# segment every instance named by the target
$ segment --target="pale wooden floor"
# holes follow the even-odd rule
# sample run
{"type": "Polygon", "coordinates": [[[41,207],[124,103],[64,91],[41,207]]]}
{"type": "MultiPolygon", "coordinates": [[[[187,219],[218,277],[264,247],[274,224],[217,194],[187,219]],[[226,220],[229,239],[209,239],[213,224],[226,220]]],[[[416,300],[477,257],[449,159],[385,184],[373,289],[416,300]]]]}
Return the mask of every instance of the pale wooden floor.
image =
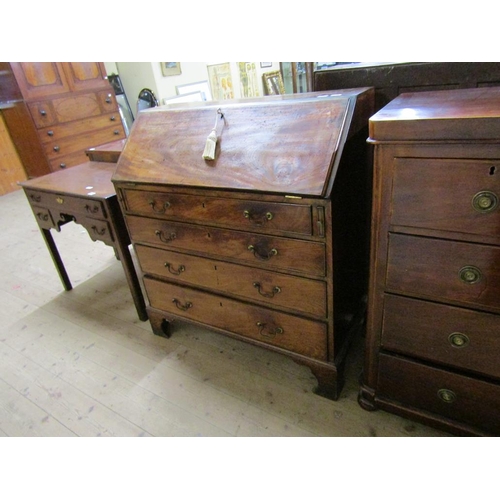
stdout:
{"type": "Polygon", "coordinates": [[[0,321],[0,436],[365,436],[447,436],[439,431],[381,411],[366,412],[357,404],[357,390],[362,358],[362,339],[358,339],[350,353],[346,385],[338,401],[332,401],[313,394],[315,379],[307,368],[296,364],[287,358],[200,328],[183,325],[177,327],[171,340],[153,336],[148,322],[138,321],[120,263],[115,258],[112,248],[92,242],[83,228],[71,222],[54,235],[74,288],[70,293],[63,289],[23,192],[16,191],[0,197],[0,321]]]}

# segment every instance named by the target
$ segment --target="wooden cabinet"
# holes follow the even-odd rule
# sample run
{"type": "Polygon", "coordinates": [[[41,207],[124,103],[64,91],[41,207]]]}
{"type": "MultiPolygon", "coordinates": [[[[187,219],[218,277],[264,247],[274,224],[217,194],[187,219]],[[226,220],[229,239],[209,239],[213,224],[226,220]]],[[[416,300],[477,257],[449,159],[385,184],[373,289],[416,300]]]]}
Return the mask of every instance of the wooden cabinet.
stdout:
{"type": "Polygon", "coordinates": [[[262,347],[280,352],[310,367],[318,380],[318,393],[337,399],[340,392],[346,352],[353,334],[363,320],[367,286],[370,189],[366,139],[368,119],[373,109],[373,91],[366,88],[326,95],[317,93],[215,103],[211,102],[148,110],[141,113],[121,155],[113,179],[142,272],[143,283],[148,297],[148,314],[154,333],[164,336],[172,335],[171,324],[176,321],[193,322],[262,347]],[[215,160],[203,160],[202,153],[215,122],[218,137],[215,160]]]}
{"type": "Polygon", "coordinates": [[[85,150],[93,146],[125,138],[125,133],[121,121],[115,96],[111,86],[107,80],[103,63],[93,62],[16,62],[3,64],[4,70],[13,73],[13,85],[17,85],[17,93],[22,94],[22,101],[17,100],[15,104],[16,112],[5,110],[6,121],[29,177],[37,176],[85,162],[87,158],[85,150]],[[37,151],[34,155],[25,150],[36,147],[37,151]],[[29,141],[23,140],[28,136],[33,138],[29,141]]]}
{"type": "Polygon", "coordinates": [[[359,401],[367,409],[380,408],[414,418],[457,434],[500,435],[500,134],[500,87],[402,94],[370,119],[370,139],[375,148],[373,222],[365,371],[359,401]]]}

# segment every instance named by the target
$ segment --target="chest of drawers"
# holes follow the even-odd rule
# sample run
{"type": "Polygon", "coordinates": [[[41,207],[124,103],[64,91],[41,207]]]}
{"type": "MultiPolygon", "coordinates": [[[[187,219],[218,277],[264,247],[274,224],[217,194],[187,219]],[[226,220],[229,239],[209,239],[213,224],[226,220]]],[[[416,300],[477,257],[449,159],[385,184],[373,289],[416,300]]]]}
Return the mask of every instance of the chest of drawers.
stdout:
{"type": "Polygon", "coordinates": [[[148,301],[148,314],[154,333],[164,336],[172,335],[171,323],[178,320],[203,325],[241,340],[282,353],[310,367],[318,381],[317,393],[337,399],[342,383],[342,371],[349,341],[362,317],[367,284],[370,189],[366,142],[368,118],[373,110],[373,89],[358,89],[327,94],[306,94],[151,109],[140,114],[119,160],[113,180],[141,268],[148,301]],[[218,138],[215,158],[207,161],[201,157],[214,122],[218,138]]]}
{"type": "Polygon", "coordinates": [[[500,88],[488,88],[403,94],[370,119],[370,140],[374,145],[374,192],[370,289],[368,307],[366,361],[359,402],[366,409],[380,408],[416,419],[459,435],[500,435],[500,88]]]}

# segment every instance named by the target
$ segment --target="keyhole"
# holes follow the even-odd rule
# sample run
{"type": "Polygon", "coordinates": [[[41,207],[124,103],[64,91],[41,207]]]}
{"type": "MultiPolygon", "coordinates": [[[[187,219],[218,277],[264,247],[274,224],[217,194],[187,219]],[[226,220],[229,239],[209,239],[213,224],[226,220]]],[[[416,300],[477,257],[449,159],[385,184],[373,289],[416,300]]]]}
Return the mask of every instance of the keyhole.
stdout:
{"type": "Polygon", "coordinates": [[[496,171],[496,166],[491,166],[493,167],[490,167],[489,175],[494,175],[496,171]]]}

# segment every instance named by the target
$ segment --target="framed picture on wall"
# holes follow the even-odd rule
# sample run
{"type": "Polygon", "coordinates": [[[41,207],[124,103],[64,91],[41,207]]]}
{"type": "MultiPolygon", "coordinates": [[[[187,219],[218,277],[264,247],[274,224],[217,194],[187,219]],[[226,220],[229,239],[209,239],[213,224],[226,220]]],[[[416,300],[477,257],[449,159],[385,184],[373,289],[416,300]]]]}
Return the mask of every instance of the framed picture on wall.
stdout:
{"type": "Polygon", "coordinates": [[[180,62],[160,62],[163,76],[169,76],[180,75],[181,73],[181,69],[180,62]]]}
{"type": "Polygon", "coordinates": [[[186,84],[176,86],[176,91],[178,95],[181,95],[199,91],[203,95],[203,100],[208,101],[212,100],[212,97],[208,81],[203,81],[186,84]]]}
{"type": "Polygon", "coordinates": [[[214,100],[219,100],[234,99],[234,91],[232,79],[230,63],[223,63],[221,64],[211,65],[207,66],[212,95],[214,100]]]}

